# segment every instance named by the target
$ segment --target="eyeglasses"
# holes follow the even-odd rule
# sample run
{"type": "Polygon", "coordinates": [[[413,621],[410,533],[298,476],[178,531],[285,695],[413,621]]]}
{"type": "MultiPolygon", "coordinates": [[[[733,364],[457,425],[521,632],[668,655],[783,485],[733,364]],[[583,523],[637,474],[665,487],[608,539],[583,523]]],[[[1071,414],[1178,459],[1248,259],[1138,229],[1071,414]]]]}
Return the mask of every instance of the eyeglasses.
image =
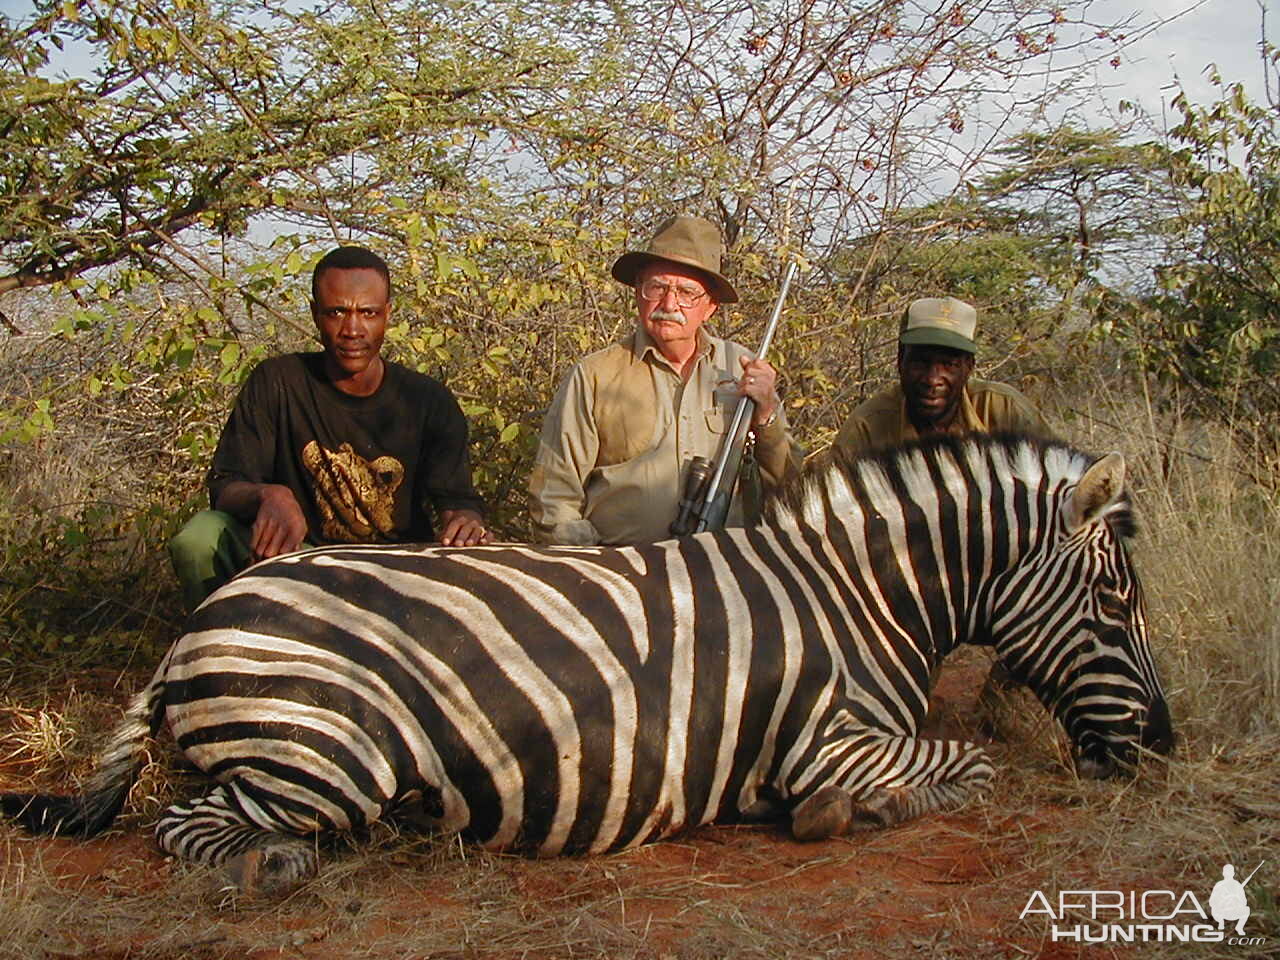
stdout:
{"type": "Polygon", "coordinates": [[[645,301],[656,302],[663,301],[669,291],[674,293],[676,302],[679,307],[685,309],[691,308],[699,304],[708,295],[705,290],[691,284],[668,284],[655,279],[651,279],[644,282],[639,288],[639,294],[645,301]]]}

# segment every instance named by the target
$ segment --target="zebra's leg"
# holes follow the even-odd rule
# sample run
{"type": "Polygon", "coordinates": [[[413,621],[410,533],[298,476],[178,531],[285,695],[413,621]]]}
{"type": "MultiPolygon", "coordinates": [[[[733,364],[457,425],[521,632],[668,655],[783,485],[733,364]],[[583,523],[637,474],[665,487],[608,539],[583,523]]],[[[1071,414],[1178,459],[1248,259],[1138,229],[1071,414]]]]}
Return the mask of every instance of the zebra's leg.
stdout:
{"type": "Polygon", "coordinates": [[[155,828],[159,847],[172,855],[211,867],[221,868],[239,891],[246,894],[270,896],[282,893],[317,873],[318,863],[313,840],[291,833],[287,822],[263,803],[253,803],[251,817],[237,800],[233,790],[222,784],[206,795],[184,804],[174,804],[165,810],[155,828]]]}
{"type": "Polygon", "coordinates": [[[1016,735],[1013,709],[1020,686],[1002,660],[998,656],[993,660],[985,681],[976,698],[975,711],[978,718],[978,728],[983,734],[1001,742],[1013,739],[1016,735]]]}
{"type": "Polygon", "coordinates": [[[892,826],[926,814],[957,809],[973,798],[989,791],[995,772],[983,750],[971,744],[954,741],[929,741],[908,737],[877,737],[872,740],[858,738],[840,766],[840,774],[810,793],[792,810],[792,833],[797,840],[813,840],[850,833],[859,830],[892,826]]]}

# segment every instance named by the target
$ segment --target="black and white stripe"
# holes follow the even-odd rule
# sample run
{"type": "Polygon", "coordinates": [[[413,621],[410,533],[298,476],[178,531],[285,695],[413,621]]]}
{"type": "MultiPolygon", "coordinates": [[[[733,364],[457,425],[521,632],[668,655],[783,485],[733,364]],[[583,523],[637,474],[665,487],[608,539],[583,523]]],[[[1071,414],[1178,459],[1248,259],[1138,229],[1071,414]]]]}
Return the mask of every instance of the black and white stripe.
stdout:
{"type": "MultiPolygon", "coordinates": [[[[186,756],[219,782],[207,796],[167,810],[156,832],[164,849],[209,864],[265,850],[288,881],[315,869],[306,843],[281,836],[356,829],[398,810],[491,847],[545,855],[616,850],[710,821],[790,813],[797,837],[818,837],[956,806],[989,786],[993,770],[980,748],[918,738],[933,668],[960,642],[994,643],[1015,676],[1029,684],[1072,734],[1088,772],[1105,773],[1143,746],[1167,752],[1173,734],[1147,643],[1141,593],[1124,544],[1130,521],[1119,455],[1092,461],[1067,447],[1013,439],[938,442],[815,471],[772,505],[766,525],[629,548],[484,547],[339,547],[310,551],[259,564],[216,593],[194,616],[135,709],[97,783],[99,796],[127,789],[138,744],[163,713],[186,756]]],[[[104,824],[79,800],[5,797],[5,810],[35,827],[91,832],[104,824]]]]}

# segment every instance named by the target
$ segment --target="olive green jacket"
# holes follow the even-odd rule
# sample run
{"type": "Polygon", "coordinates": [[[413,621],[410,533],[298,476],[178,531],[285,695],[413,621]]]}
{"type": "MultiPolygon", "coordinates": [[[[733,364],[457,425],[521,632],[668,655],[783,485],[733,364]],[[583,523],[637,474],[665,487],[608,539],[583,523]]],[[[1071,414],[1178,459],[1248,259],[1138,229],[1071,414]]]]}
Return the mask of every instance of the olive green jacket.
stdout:
{"type": "MultiPolygon", "coordinates": [[[[966,385],[958,416],[948,432],[958,435],[973,433],[1017,432],[1053,439],[1053,433],[1048,424],[1027,398],[1015,389],[1004,384],[971,378],[966,385]]],[[[918,439],[919,435],[907,414],[905,399],[900,383],[871,396],[855,409],[841,427],[834,446],[849,454],[893,447],[918,439]]]]}

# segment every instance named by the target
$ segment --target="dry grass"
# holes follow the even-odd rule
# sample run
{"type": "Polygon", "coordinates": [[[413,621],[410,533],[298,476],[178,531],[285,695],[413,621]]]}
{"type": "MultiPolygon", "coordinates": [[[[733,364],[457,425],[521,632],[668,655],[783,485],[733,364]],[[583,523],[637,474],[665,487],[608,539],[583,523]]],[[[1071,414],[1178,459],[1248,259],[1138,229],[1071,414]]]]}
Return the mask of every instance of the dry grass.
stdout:
{"type": "MultiPolygon", "coordinates": [[[[1102,388],[1070,408],[1072,438],[1085,450],[1121,449],[1130,465],[1130,481],[1141,529],[1134,551],[1147,588],[1151,636],[1180,743],[1170,762],[1151,764],[1132,785],[1088,785],[1074,782],[1065,768],[1056,774],[1045,770],[1034,752],[1010,751],[1008,784],[1016,775],[1026,804],[1089,805],[1091,816],[1068,818],[1034,843],[1029,855],[1046,873],[1050,889],[1191,889],[1207,909],[1208,895],[1224,863],[1233,862],[1240,879],[1264,859],[1270,860],[1248,889],[1254,913],[1246,929],[1269,940],[1255,955],[1274,956],[1280,932],[1276,895],[1280,848],[1280,498],[1248,481],[1252,466],[1220,431],[1158,411],[1154,402],[1136,402],[1102,388]]],[[[1179,944],[1178,957],[1248,956],[1249,947],[1179,944]]]]}
{"type": "Polygon", "coordinates": [[[1152,635],[1179,727],[1191,750],[1228,750],[1241,740],[1280,733],[1280,496],[1247,482],[1249,464],[1219,431],[1154,413],[1150,408],[1106,397],[1093,403],[1100,411],[1080,445],[1093,449],[1122,448],[1133,465],[1131,482],[1142,528],[1136,552],[1148,588],[1152,635]],[[1136,428],[1121,436],[1109,423],[1134,424],[1136,428]]]}
{"type": "Polygon", "coordinates": [[[47,691],[40,706],[32,706],[20,696],[11,694],[0,701],[0,768],[12,789],[31,790],[65,781],[69,777],[77,779],[91,770],[99,732],[110,713],[100,696],[87,693],[73,685],[61,693],[56,703],[49,699],[47,691]]]}

